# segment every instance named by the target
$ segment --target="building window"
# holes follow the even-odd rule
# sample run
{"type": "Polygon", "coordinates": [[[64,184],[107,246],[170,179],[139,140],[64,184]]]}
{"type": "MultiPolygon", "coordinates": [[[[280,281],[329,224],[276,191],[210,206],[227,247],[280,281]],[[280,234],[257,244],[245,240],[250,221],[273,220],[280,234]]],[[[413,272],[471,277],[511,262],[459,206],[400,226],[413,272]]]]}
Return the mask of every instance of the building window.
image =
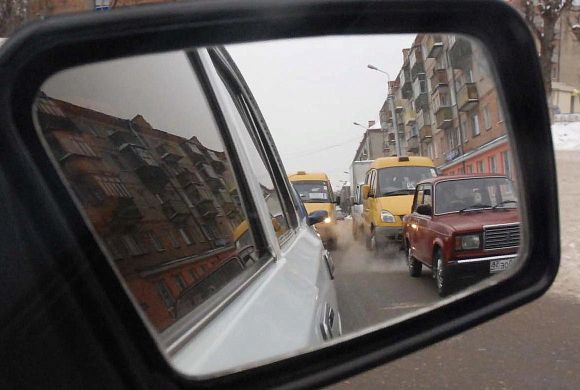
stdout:
{"type": "Polygon", "coordinates": [[[193,241],[189,234],[184,228],[180,228],[179,230],[180,234],[184,241],[188,246],[193,244],[193,241]]]}
{"type": "Polygon", "coordinates": [[[152,243],[156,251],[161,252],[165,250],[165,249],[162,242],[161,241],[158,236],[156,236],[154,232],[147,232],[146,235],[147,239],[152,243]]]}
{"type": "Polygon", "coordinates": [[[504,120],[503,111],[502,106],[500,102],[499,97],[497,99],[497,106],[498,118],[498,122],[503,122],[504,120]]]}
{"type": "Polygon", "coordinates": [[[178,287],[178,291],[180,292],[184,290],[187,286],[187,284],[181,274],[176,274],[172,276],[175,280],[178,287]]]}
{"type": "Polygon", "coordinates": [[[509,153],[508,151],[505,151],[501,153],[502,157],[504,170],[504,174],[509,178],[511,179],[512,175],[511,170],[510,158],[509,153]]]}
{"type": "Polygon", "coordinates": [[[486,130],[487,130],[491,129],[492,125],[491,121],[491,117],[489,108],[489,104],[484,107],[484,125],[486,130]]]}
{"type": "Polygon", "coordinates": [[[467,166],[467,173],[472,174],[473,172],[473,164],[472,166],[471,164],[467,166]]]}
{"type": "Polygon", "coordinates": [[[163,302],[164,306],[168,309],[172,308],[173,304],[173,297],[166,284],[163,280],[161,280],[155,283],[156,289],[163,302]]]}
{"type": "Polygon", "coordinates": [[[478,161],[477,162],[477,169],[478,173],[485,173],[484,161],[482,160],[478,161]]]}
{"type": "Polygon", "coordinates": [[[128,249],[129,250],[129,254],[133,256],[137,256],[142,255],[147,253],[143,246],[137,241],[133,235],[124,235],[123,237],[122,235],[122,240],[125,245],[128,249]]]}
{"type": "Polygon", "coordinates": [[[479,120],[478,115],[477,113],[473,113],[471,116],[472,128],[472,133],[474,137],[479,135],[480,133],[479,120]]]}
{"type": "Polygon", "coordinates": [[[181,246],[179,239],[179,237],[174,230],[169,230],[168,232],[168,236],[171,243],[172,247],[177,249],[178,248],[181,246]]]}
{"type": "Polygon", "coordinates": [[[427,147],[427,151],[429,158],[433,159],[434,157],[434,148],[433,143],[429,143],[427,147]]]}
{"type": "Polygon", "coordinates": [[[489,158],[489,165],[490,173],[497,173],[497,170],[496,157],[494,156],[490,157],[489,158]]]}
{"type": "Polygon", "coordinates": [[[454,148],[455,146],[453,134],[453,131],[448,131],[447,134],[447,139],[448,149],[450,150],[454,148]]]}
{"type": "Polygon", "coordinates": [[[467,123],[464,119],[461,123],[460,131],[463,143],[467,143],[468,139],[467,134],[466,136],[467,123]]]}
{"type": "Polygon", "coordinates": [[[97,183],[103,192],[108,196],[118,198],[130,198],[132,197],[128,190],[118,177],[106,176],[94,176],[97,183]]]}
{"type": "Polygon", "coordinates": [[[218,236],[215,229],[212,225],[207,224],[203,224],[201,228],[209,239],[214,240],[218,238],[218,236]]]}

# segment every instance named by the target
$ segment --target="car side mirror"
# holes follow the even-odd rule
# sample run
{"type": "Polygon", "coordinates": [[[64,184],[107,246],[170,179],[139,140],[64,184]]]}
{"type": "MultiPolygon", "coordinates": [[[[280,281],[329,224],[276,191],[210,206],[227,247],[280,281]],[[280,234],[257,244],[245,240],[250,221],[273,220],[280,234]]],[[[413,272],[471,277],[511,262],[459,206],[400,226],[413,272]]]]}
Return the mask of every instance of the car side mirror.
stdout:
{"type": "Polygon", "coordinates": [[[315,210],[308,215],[307,222],[310,226],[314,225],[318,223],[324,222],[324,221],[329,215],[327,211],[323,210],[315,210]]]}
{"type": "MultiPolygon", "coordinates": [[[[297,2],[178,2],[104,12],[56,16],[21,28],[0,47],[0,139],[1,243],[6,282],[0,284],[3,301],[3,371],[7,372],[8,387],[38,387],[52,371],[49,387],[65,387],[71,380],[111,387],[152,383],[161,388],[322,387],[450,337],[538,298],[551,286],[559,267],[560,240],[555,160],[542,73],[534,40],[522,16],[505,1],[425,1],[304,0],[297,2]],[[364,299],[364,294],[347,294],[339,288],[357,288],[342,270],[355,268],[364,246],[341,238],[348,233],[367,244],[369,255],[385,254],[384,235],[412,236],[413,222],[394,229],[390,226],[411,209],[411,191],[398,180],[371,218],[383,226],[370,228],[368,215],[336,224],[325,210],[313,211],[306,219],[319,233],[300,225],[295,201],[288,196],[288,180],[279,150],[286,150],[295,161],[344,144],[338,132],[292,146],[274,143],[275,126],[264,119],[274,113],[290,119],[289,108],[321,114],[307,99],[282,91],[281,85],[299,86],[300,76],[283,72],[283,81],[263,99],[280,99],[280,112],[262,114],[251,90],[257,80],[275,85],[263,69],[274,70],[263,47],[239,62],[250,46],[291,45],[302,50],[313,39],[343,39],[350,44],[338,45],[344,58],[358,56],[351,39],[388,39],[392,33],[401,46],[378,55],[404,57],[392,68],[388,95],[375,103],[375,116],[388,116],[380,124],[364,126],[372,150],[352,139],[344,147],[360,146],[356,156],[334,150],[317,158],[338,163],[328,173],[366,156],[373,170],[407,166],[415,157],[426,162],[429,143],[439,141],[441,132],[468,115],[475,124],[465,135],[479,139],[441,153],[427,165],[440,165],[442,174],[456,173],[460,165],[477,169],[478,149],[486,152],[484,164],[509,169],[517,180],[518,210],[472,210],[455,220],[477,219],[489,211],[499,218],[512,213],[517,222],[491,226],[487,234],[502,238],[517,254],[488,263],[489,278],[447,299],[433,296],[427,307],[383,311],[384,302],[368,310],[364,301],[343,305],[344,298],[364,299]],[[336,255],[337,284],[325,264],[321,241],[336,255]],[[501,137],[483,147],[487,121],[501,137]],[[239,230],[239,248],[253,248],[237,253],[231,230],[239,230]],[[272,215],[279,215],[279,226],[270,227],[272,215]],[[453,90],[455,98],[451,106],[446,90],[453,90]],[[91,366],[66,362],[90,360],[91,366]],[[247,220],[247,230],[236,227],[247,220]],[[50,289],[38,287],[48,280],[50,289]],[[327,146],[314,143],[325,138],[327,146]]],[[[305,188],[318,188],[305,196],[307,208],[329,207],[320,184],[327,179],[302,172],[305,188]]],[[[368,70],[356,68],[332,82],[347,96],[351,83],[368,70]]],[[[309,98],[333,94],[317,76],[310,84],[323,94],[302,90],[309,98]]],[[[450,283],[447,251],[434,275],[450,283]]],[[[305,127],[323,130],[328,115],[314,121],[298,116],[305,127]]],[[[451,245],[478,246],[472,230],[451,245]]],[[[383,194],[364,184],[357,202],[383,194]]],[[[380,286],[388,291],[397,291],[381,271],[380,286]]],[[[308,130],[278,139],[304,140],[308,130]]],[[[312,62],[310,54],[332,45],[320,45],[300,58],[312,62]]],[[[409,257],[411,274],[422,264],[409,257]]],[[[373,84],[384,97],[385,80],[373,84]]],[[[353,187],[365,175],[353,174],[353,187]]],[[[481,246],[491,244],[482,233],[481,246]]]]}
{"type": "Polygon", "coordinates": [[[368,199],[371,195],[370,194],[370,186],[366,184],[361,187],[362,199],[364,200],[368,199]]]}
{"type": "Polygon", "coordinates": [[[421,204],[416,207],[416,212],[421,215],[430,216],[432,215],[432,206],[428,204],[421,204]]]}

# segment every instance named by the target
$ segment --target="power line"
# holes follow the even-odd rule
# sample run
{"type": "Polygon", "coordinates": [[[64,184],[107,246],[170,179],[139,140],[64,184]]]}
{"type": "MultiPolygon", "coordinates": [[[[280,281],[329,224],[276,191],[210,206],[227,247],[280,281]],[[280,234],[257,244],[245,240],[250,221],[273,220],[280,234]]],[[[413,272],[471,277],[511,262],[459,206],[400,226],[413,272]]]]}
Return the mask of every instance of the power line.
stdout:
{"type": "Polygon", "coordinates": [[[322,148],[313,149],[309,151],[304,151],[289,153],[285,155],[289,156],[293,156],[298,157],[307,155],[316,152],[320,152],[332,149],[338,147],[342,146],[349,143],[359,139],[361,137],[359,136],[352,138],[337,144],[335,144],[322,148]]]}

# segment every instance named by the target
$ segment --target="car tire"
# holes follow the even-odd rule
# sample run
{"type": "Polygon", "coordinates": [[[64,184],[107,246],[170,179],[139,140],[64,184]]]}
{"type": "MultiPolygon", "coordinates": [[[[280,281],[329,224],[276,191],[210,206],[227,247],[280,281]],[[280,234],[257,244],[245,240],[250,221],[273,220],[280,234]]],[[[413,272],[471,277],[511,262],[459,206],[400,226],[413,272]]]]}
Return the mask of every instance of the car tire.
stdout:
{"type": "Polygon", "coordinates": [[[435,271],[435,277],[437,288],[438,293],[440,297],[444,297],[448,295],[451,291],[451,283],[448,271],[444,261],[442,253],[440,249],[435,251],[433,262],[436,266],[435,271]]]}
{"type": "Polygon", "coordinates": [[[422,267],[422,263],[420,262],[411,255],[411,248],[409,244],[407,243],[406,245],[407,263],[409,271],[410,276],[413,277],[420,277],[421,275],[422,267]]]}

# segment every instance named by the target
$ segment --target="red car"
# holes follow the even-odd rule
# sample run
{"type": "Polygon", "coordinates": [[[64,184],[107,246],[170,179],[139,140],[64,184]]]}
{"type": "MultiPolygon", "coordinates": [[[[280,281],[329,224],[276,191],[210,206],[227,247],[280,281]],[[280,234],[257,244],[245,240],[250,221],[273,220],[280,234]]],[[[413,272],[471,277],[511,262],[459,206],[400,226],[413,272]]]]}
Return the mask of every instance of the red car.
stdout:
{"type": "Polygon", "coordinates": [[[459,278],[485,276],[506,270],[517,256],[520,240],[520,222],[516,196],[511,180],[504,176],[491,174],[487,175],[442,176],[420,182],[416,187],[411,214],[404,217],[405,248],[410,275],[419,278],[423,264],[431,269],[436,280],[439,296],[445,296],[452,290],[454,282],[459,278]]]}

